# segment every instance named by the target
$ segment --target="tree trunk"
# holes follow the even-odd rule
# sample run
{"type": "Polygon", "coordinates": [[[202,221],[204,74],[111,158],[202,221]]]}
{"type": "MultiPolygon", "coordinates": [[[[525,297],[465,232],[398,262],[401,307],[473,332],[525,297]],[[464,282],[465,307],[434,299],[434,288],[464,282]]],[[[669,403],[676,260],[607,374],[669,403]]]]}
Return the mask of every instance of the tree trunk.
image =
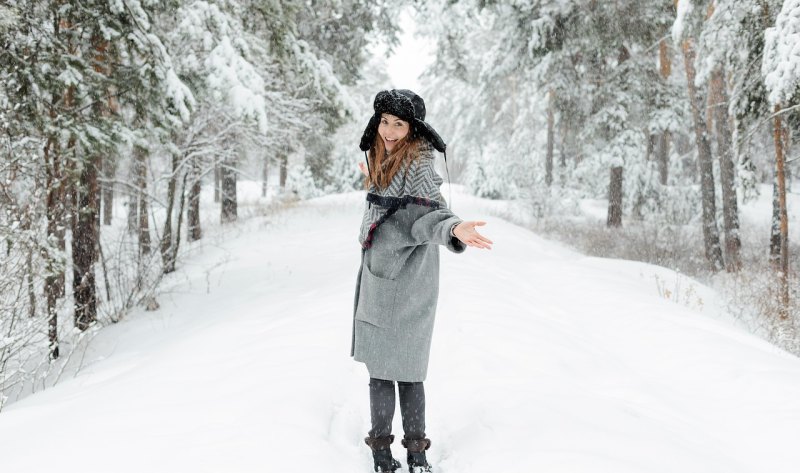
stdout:
{"type": "Polygon", "coordinates": [[[658,141],[656,149],[656,156],[659,173],[659,180],[662,185],[667,185],[668,181],[669,164],[670,132],[665,130],[658,135],[658,141]]]}
{"type": "MultiPolygon", "coordinates": [[[[68,228],[72,235],[76,234],[78,204],[75,177],[77,173],[76,168],[76,138],[73,136],[68,140],[65,157],[62,161],[64,165],[64,180],[62,186],[61,198],[64,206],[63,213],[65,224],[63,228],[63,240],[59,242],[61,251],[66,253],[66,232],[68,228]]],[[[61,290],[59,297],[66,297],[66,264],[59,276],[59,283],[61,290]]]]}
{"type": "MultiPolygon", "coordinates": [[[[77,218],[77,195],[75,183],[76,169],[76,135],[70,135],[65,151],[59,159],[63,166],[64,171],[61,177],[60,192],[59,198],[62,202],[61,219],[64,223],[58,231],[59,237],[58,244],[62,254],[66,253],[66,232],[68,227],[74,236],[76,232],[77,218]]],[[[66,296],[66,264],[60,272],[59,270],[57,285],[59,289],[58,299],[66,296]]],[[[75,85],[71,85],[67,89],[64,98],[64,106],[67,110],[74,108],[75,85]]],[[[67,39],[70,43],[68,47],[70,54],[77,54],[76,49],[71,43],[71,39],[67,39]]]]}
{"type": "Polygon", "coordinates": [[[770,240],[769,259],[772,266],[775,271],[780,271],[781,247],[781,226],[780,197],[778,180],[777,161],[774,171],[772,205],[772,214],[770,232],[770,240]]]}
{"type": "Polygon", "coordinates": [[[220,191],[221,185],[220,168],[220,164],[218,161],[214,166],[214,202],[219,204],[220,200],[220,191]]]}
{"type": "MultiPolygon", "coordinates": [[[[44,154],[46,178],[46,190],[47,241],[50,245],[60,241],[63,245],[64,235],[64,204],[62,199],[64,182],[61,170],[61,158],[57,151],[57,137],[51,136],[44,150],[44,154]]],[[[54,259],[52,255],[48,254],[44,256],[46,267],[44,285],[44,290],[46,301],[46,314],[48,325],[49,357],[54,360],[59,357],[57,309],[57,301],[63,291],[63,268],[59,261],[54,259]]]]}
{"type": "Polygon", "coordinates": [[[47,307],[48,331],[49,357],[53,360],[57,359],[59,355],[58,326],[57,313],[56,306],[60,291],[58,287],[58,278],[50,272],[45,278],[45,292],[47,307]]]}
{"type": "Polygon", "coordinates": [[[173,153],[172,158],[171,172],[168,184],[167,204],[163,234],[160,247],[161,251],[163,268],[162,270],[164,274],[172,273],[175,269],[175,262],[173,258],[172,214],[174,206],[179,163],[179,156],[173,153]]]}
{"type": "Polygon", "coordinates": [[[269,156],[264,156],[264,166],[261,170],[261,197],[267,197],[267,182],[269,179],[269,156]]]}
{"type": "Polygon", "coordinates": [[[97,257],[98,230],[97,217],[99,211],[97,207],[99,190],[98,179],[98,165],[100,158],[95,155],[86,160],[81,171],[77,193],[78,198],[77,219],[72,239],[74,318],[76,328],[82,331],[86,330],[96,321],[97,313],[96,300],[97,302],[94,267],[97,257]]]}
{"type": "Polygon", "coordinates": [[[187,179],[189,172],[184,172],[182,181],[178,212],[177,213],[177,217],[176,236],[172,250],[172,255],[171,260],[174,266],[176,263],[179,249],[184,209],[186,197],[186,191],[187,179]]]}
{"type": "Polygon", "coordinates": [[[645,129],[644,132],[646,135],[646,141],[645,160],[649,162],[654,159],[656,147],[658,140],[658,135],[652,134],[647,133],[648,129],[645,129]]]}
{"type": "Polygon", "coordinates": [[[220,166],[221,172],[221,222],[224,223],[237,220],[237,178],[233,160],[227,160],[220,166]]]}
{"type": "Polygon", "coordinates": [[[187,215],[188,234],[187,237],[190,242],[198,240],[202,237],[202,231],[200,221],[200,203],[201,185],[200,166],[196,157],[192,161],[191,186],[189,192],[187,215]]]}
{"type": "Polygon", "coordinates": [[[138,192],[133,192],[128,196],[127,209],[127,227],[126,227],[128,235],[135,235],[137,231],[138,223],[138,192]]]}
{"type": "Polygon", "coordinates": [[[134,146],[134,161],[138,203],[138,226],[139,248],[140,256],[149,255],[151,251],[151,239],[149,231],[149,207],[147,195],[147,173],[146,156],[147,150],[138,146],[134,146]]]}
{"type": "Polygon", "coordinates": [[[623,195],[622,191],[623,177],[623,166],[615,166],[610,169],[609,201],[607,223],[607,227],[620,227],[622,224],[622,203],[623,195]]]}
{"type": "MultiPolygon", "coordinates": [[[[127,232],[129,235],[133,235],[137,234],[138,228],[138,202],[140,193],[138,190],[131,191],[128,196],[127,209],[127,232]]],[[[139,163],[134,150],[134,155],[131,161],[131,175],[133,179],[134,186],[138,188],[139,184],[138,172],[139,163]]]]}
{"type": "MultiPolygon", "coordinates": [[[[109,45],[109,41],[105,40],[104,36],[95,31],[91,37],[91,42],[93,49],[92,65],[95,72],[99,75],[108,77],[110,72],[107,52],[109,45]]],[[[92,108],[93,114],[93,118],[98,121],[107,121],[111,115],[106,103],[98,99],[93,102],[92,108]]],[[[107,154],[103,156],[98,156],[96,163],[96,169],[97,177],[105,176],[109,173],[111,157],[107,154]]],[[[97,209],[96,216],[98,233],[101,226],[101,216],[100,212],[102,204],[108,207],[108,203],[101,202],[104,196],[103,189],[107,186],[101,185],[98,181],[98,190],[95,196],[96,201],[95,208],[97,209]]]]}
{"type": "Polygon", "coordinates": [[[718,159],[720,164],[720,172],[725,238],[725,253],[726,271],[735,272],[741,270],[741,263],[740,252],[741,246],[737,198],[735,183],[736,170],[733,156],[732,143],[732,133],[728,113],[728,98],[726,89],[724,69],[720,67],[714,71],[711,80],[711,101],[714,110],[717,140],[718,159]]]}
{"type": "Polygon", "coordinates": [[[792,189],[792,183],[793,175],[791,166],[788,165],[791,154],[791,149],[790,147],[792,143],[791,132],[791,126],[783,126],[783,145],[784,167],[786,191],[787,193],[791,193],[792,189]]]}
{"type": "Polygon", "coordinates": [[[281,193],[285,191],[285,187],[287,176],[288,158],[288,154],[282,152],[279,158],[280,160],[280,177],[279,175],[280,183],[279,181],[281,193]]]}
{"type": "Polygon", "coordinates": [[[776,154],[777,184],[780,219],[780,263],[779,267],[780,273],[780,295],[781,305],[780,318],[785,321],[789,319],[789,293],[788,242],[788,222],[786,202],[785,169],[785,162],[781,117],[779,113],[781,110],[780,104],[775,104],[774,133],[774,138],[776,154]]]}
{"type": "Polygon", "coordinates": [[[103,189],[103,225],[111,225],[113,216],[114,194],[114,187],[112,183],[115,177],[115,167],[113,162],[110,159],[105,162],[104,169],[104,177],[106,181],[102,187],[103,189]]]}
{"type": "Polygon", "coordinates": [[[545,182],[548,187],[551,186],[553,179],[553,165],[554,133],[554,111],[555,93],[553,89],[550,89],[548,96],[547,125],[546,165],[545,182]]]}
{"type": "MultiPolygon", "coordinates": [[[[560,143],[560,160],[559,164],[562,174],[566,168],[567,158],[567,150],[568,128],[567,123],[563,116],[559,119],[560,143]]],[[[562,182],[562,186],[565,184],[562,182]]]]}
{"type": "Polygon", "coordinates": [[[98,186],[98,191],[96,195],[96,201],[95,206],[98,210],[96,216],[96,224],[99,230],[102,223],[101,214],[102,206],[103,186],[99,179],[105,174],[104,164],[106,160],[101,156],[98,160],[97,164],[98,186]]]}
{"type": "Polygon", "coordinates": [[[662,78],[667,79],[671,74],[671,58],[669,54],[669,49],[668,44],[666,39],[661,39],[659,46],[659,71],[662,78]]]}
{"type": "MultiPolygon", "coordinates": [[[[656,155],[658,165],[660,181],[661,185],[667,185],[668,180],[669,162],[670,134],[670,130],[663,130],[658,136],[656,155]]],[[[665,82],[671,74],[671,59],[668,46],[666,39],[662,39],[659,44],[659,68],[660,75],[665,82]]]]}
{"type": "Polygon", "coordinates": [[[703,228],[705,255],[710,264],[713,271],[720,271],[724,266],[716,218],[716,212],[713,167],[713,160],[705,118],[702,113],[702,101],[694,85],[695,77],[695,71],[694,66],[695,54],[689,39],[683,43],[683,50],[687,80],[688,91],[694,124],[695,136],[698,155],[698,169],[700,176],[703,228]]]}

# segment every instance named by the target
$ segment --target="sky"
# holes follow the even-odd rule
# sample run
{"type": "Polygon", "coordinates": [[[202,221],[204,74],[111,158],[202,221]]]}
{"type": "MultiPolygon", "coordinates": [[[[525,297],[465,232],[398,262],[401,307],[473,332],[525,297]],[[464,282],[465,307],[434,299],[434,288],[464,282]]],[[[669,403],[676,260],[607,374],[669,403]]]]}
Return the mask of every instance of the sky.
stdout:
{"type": "Polygon", "coordinates": [[[388,65],[388,74],[396,88],[407,88],[419,93],[420,85],[418,78],[428,64],[433,61],[433,46],[430,41],[414,37],[415,30],[415,23],[410,11],[406,10],[400,16],[400,24],[402,31],[400,35],[400,44],[393,55],[387,59],[388,65]]]}

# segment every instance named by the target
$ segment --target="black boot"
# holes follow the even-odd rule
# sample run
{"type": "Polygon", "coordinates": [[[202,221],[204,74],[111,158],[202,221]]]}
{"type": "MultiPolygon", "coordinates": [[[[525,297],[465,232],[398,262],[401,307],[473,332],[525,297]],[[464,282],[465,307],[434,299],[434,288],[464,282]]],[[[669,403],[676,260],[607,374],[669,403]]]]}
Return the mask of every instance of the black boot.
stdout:
{"type": "Polygon", "coordinates": [[[433,471],[431,466],[427,461],[425,451],[430,448],[431,442],[429,438],[424,438],[420,439],[403,439],[401,442],[403,446],[407,448],[407,461],[409,468],[409,473],[429,473],[433,471]]]}
{"type": "Polygon", "coordinates": [[[377,438],[367,437],[365,439],[365,443],[371,448],[374,462],[374,472],[393,472],[402,466],[400,462],[392,457],[390,446],[394,439],[394,435],[388,435],[390,436],[377,438]]]}

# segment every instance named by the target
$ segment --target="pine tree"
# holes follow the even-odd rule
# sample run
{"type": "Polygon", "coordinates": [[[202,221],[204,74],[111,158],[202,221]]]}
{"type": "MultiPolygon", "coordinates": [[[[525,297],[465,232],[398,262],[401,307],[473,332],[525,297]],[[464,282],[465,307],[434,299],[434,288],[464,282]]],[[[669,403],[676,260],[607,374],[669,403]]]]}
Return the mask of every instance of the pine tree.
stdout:
{"type": "Polygon", "coordinates": [[[789,317],[789,272],[788,221],[786,201],[785,150],[787,146],[782,117],[790,108],[784,109],[786,103],[796,103],[800,98],[800,59],[795,50],[800,38],[800,0],[786,0],[777,16],[774,27],[767,28],[765,35],[764,57],[762,69],[769,100],[773,107],[773,131],[776,159],[776,175],[780,222],[780,293],[782,309],[780,317],[786,321],[789,317]]]}
{"type": "Polygon", "coordinates": [[[695,7],[690,0],[678,0],[676,27],[672,30],[675,41],[681,43],[687,80],[687,90],[692,113],[694,133],[697,150],[697,167],[700,180],[702,211],[702,224],[705,255],[713,271],[720,271],[724,266],[716,214],[715,185],[713,170],[713,157],[706,119],[704,115],[703,98],[703,91],[696,86],[697,77],[696,68],[697,57],[694,36],[702,23],[702,15],[698,13],[699,7],[695,7]]]}

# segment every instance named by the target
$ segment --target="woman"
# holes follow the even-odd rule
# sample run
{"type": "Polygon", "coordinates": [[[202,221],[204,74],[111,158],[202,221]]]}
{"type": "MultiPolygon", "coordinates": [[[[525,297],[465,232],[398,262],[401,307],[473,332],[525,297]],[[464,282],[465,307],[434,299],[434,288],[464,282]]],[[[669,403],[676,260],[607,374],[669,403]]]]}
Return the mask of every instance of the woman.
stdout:
{"type": "Polygon", "coordinates": [[[351,355],[356,361],[365,362],[370,376],[370,406],[372,427],[365,441],[372,449],[375,472],[393,472],[402,465],[392,457],[390,446],[394,439],[391,430],[395,406],[395,380],[398,385],[404,433],[402,444],[406,448],[409,472],[431,472],[425,453],[431,444],[425,433],[425,401],[423,385],[426,375],[438,293],[439,265],[439,244],[456,253],[462,253],[467,246],[490,249],[492,242],[477,232],[474,227],[486,222],[463,221],[448,209],[439,189],[443,181],[434,170],[434,149],[444,153],[446,145],[432,127],[425,122],[425,107],[423,99],[410,90],[379,91],[374,102],[374,113],[361,140],[360,149],[369,153],[366,166],[359,165],[366,176],[367,201],[359,238],[362,248],[362,257],[355,294],[351,355]]]}

